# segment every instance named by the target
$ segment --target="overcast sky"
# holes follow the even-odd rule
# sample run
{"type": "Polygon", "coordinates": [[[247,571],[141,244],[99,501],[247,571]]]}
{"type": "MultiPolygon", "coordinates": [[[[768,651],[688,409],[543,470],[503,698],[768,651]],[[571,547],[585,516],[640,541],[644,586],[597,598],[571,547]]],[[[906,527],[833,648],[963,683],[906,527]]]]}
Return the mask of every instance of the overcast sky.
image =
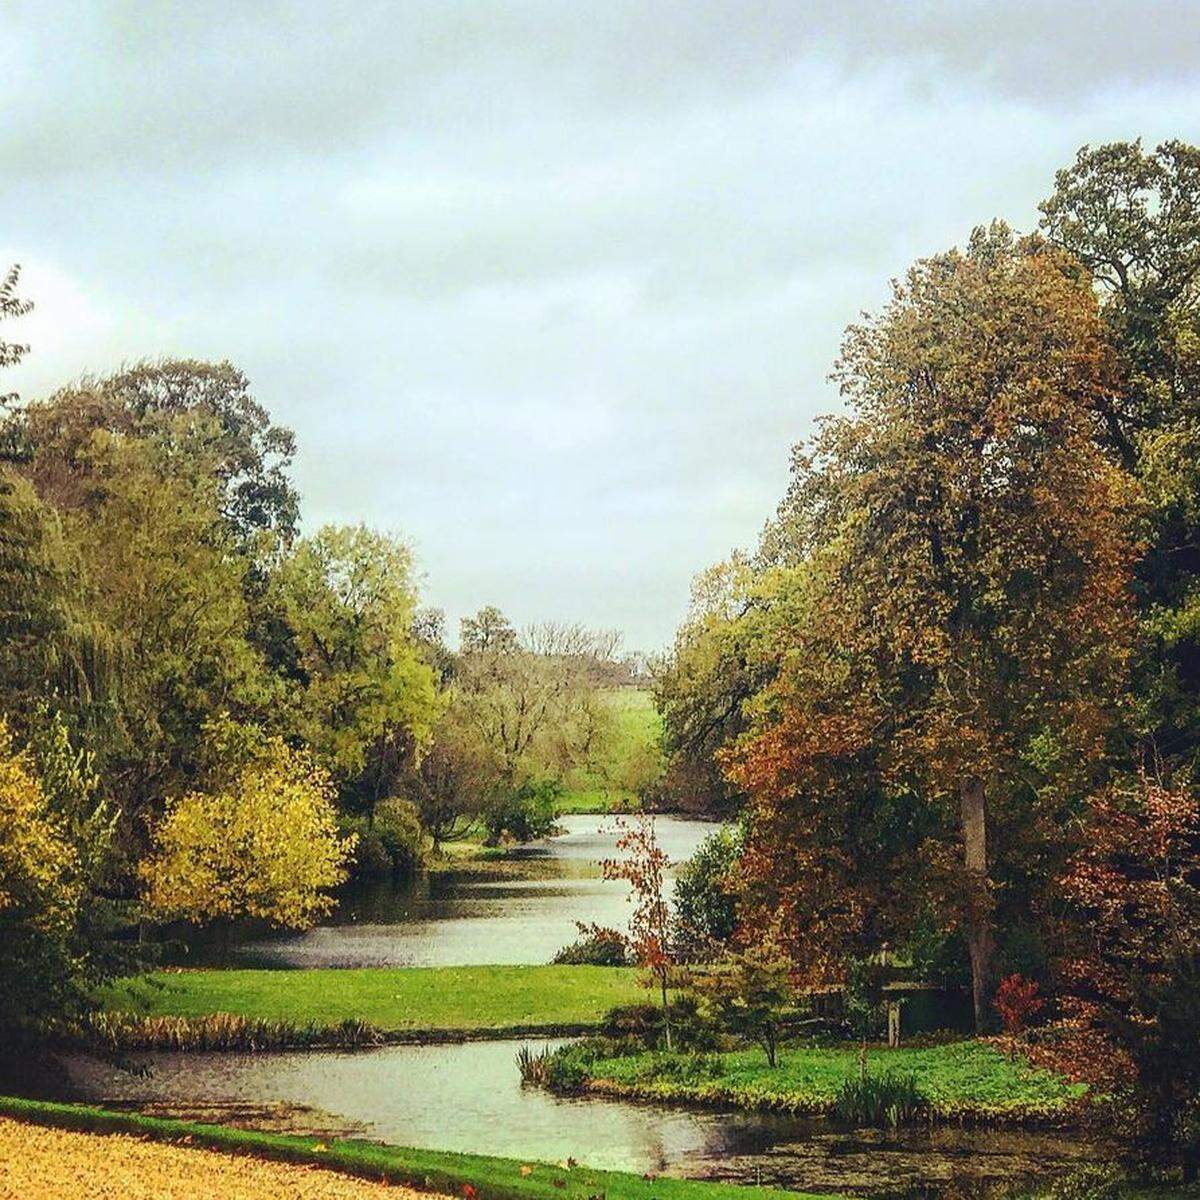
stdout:
{"type": "Polygon", "coordinates": [[[845,324],[883,298],[887,281],[916,257],[961,242],[975,223],[997,216],[1029,228],[1054,175],[1081,144],[1127,138],[1200,140],[1200,3],[898,3],[606,0],[267,3],[257,0],[120,3],[0,0],[0,266],[19,260],[36,313],[13,328],[35,351],[3,384],[32,398],[79,374],[158,354],[232,359],[276,418],[295,429],[306,526],[360,520],[404,534],[420,555],[427,601],[458,617],[493,602],[519,623],[552,617],[624,629],[628,646],[654,650],[669,641],[695,572],[753,539],[785,487],[789,447],[838,401],[826,379],[845,324]]]}

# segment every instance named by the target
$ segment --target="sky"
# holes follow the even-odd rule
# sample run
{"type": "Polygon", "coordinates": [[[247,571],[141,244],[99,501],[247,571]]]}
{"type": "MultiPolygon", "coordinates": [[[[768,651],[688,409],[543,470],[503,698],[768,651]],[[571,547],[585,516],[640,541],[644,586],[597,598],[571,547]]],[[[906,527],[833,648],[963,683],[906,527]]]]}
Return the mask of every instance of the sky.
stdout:
{"type": "Polygon", "coordinates": [[[450,624],[484,604],[497,604],[516,624],[553,619],[623,630],[628,648],[655,651],[670,643],[696,572],[755,540],[786,486],[790,447],[840,402],[828,378],[845,325],[886,299],[888,280],[995,216],[1029,229],[1054,177],[1083,144],[1135,138],[1200,140],[1200,4],[1161,2],[864,3],[791,0],[531,0],[68,2],[0,0],[0,268],[17,261],[35,312],[4,331],[34,348],[0,383],[33,399],[78,376],[161,355],[233,360],[277,421],[296,430],[305,526],[363,521],[407,538],[421,562],[425,602],[445,608],[450,624]]]}

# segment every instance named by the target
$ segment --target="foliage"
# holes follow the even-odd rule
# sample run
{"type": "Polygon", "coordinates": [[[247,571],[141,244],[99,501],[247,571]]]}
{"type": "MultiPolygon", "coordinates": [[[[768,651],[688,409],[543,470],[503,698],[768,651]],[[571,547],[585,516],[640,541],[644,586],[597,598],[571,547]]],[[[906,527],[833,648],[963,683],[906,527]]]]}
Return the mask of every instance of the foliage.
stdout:
{"type": "Polygon", "coordinates": [[[1102,1046],[1114,1047],[1105,1056],[1126,1061],[1133,1069],[1118,1086],[1132,1107],[1139,1136],[1149,1152],[1180,1163],[1190,1175],[1200,1170],[1200,1116],[1195,1103],[1200,1090],[1200,830],[1200,802],[1186,783],[1164,781],[1142,774],[1129,783],[1115,785],[1092,797],[1083,819],[1079,847],[1061,879],[1061,897],[1068,905],[1061,931],[1063,951],[1058,967],[1066,1006],[1091,1025],[1102,1046]]]}
{"type": "Polygon", "coordinates": [[[889,1071],[881,1075],[850,1076],[844,1080],[833,1101],[833,1115],[839,1120],[855,1126],[895,1127],[911,1124],[927,1115],[928,1102],[921,1090],[915,1073],[889,1071]]]}
{"type": "Polygon", "coordinates": [[[734,869],[741,850],[741,832],[723,827],[706,837],[694,854],[677,872],[674,887],[673,939],[681,956],[690,961],[700,961],[722,951],[730,942],[735,931],[737,915],[734,869]]]}
{"type": "Polygon", "coordinates": [[[1001,1020],[1004,1033],[1013,1037],[1020,1036],[1044,1007],[1044,998],[1040,996],[1038,982],[1024,978],[1018,974],[1010,974],[1001,980],[996,990],[994,1003],[1001,1020]]]}
{"type": "Polygon", "coordinates": [[[307,753],[291,750],[281,739],[271,738],[226,786],[211,792],[190,792],[170,802],[165,817],[154,832],[154,853],[141,866],[147,909],[161,919],[183,918],[200,923],[249,916],[292,928],[306,928],[334,905],[327,891],[345,879],[344,863],[353,849],[352,841],[338,837],[331,781],[307,753]]]}
{"type": "Polygon", "coordinates": [[[729,956],[725,962],[697,976],[694,986],[699,997],[702,1011],[723,1029],[762,1047],[769,1067],[775,1068],[784,1012],[792,1000],[788,964],[777,948],[767,944],[761,944],[729,956]]]}
{"type": "Polygon", "coordinates": [[[623,966],[628,964],[627,950],[624,936],[614,930],[598,929],[559,950],[552,960],[554,964],[570,965],[623,966]]]}
{"type": "Polygon", "coordinates": [[[296,727],[333,775],[345,802],[366,811],[397,790],[414,754],[428,741],[440,707],[434,677],[410,631],[416,604],[411,553],[400,541],[360,526],[326,527],[298,543],[272,576],[269,601],[286,631],[282,640],[289,673],[303,684],[297,695],[296,727]]]}
{"type": "MultiPolygon", "coordinates": [[[[20,275],[20,265],[14,265],[9,267],[0,280],[0,321],[22,317],[31,311],[33,306],[30,301],[18,297],[17,292],[20,275]]],[[[0,370],[17,365],[29,350],[28,345],[0,340],[0,370]]],[[[13,403],[17,398],[14,394],[0,395],[0,407],[13,403]]]]}
{"type": "Polygon", "coordinates": [[[392,869],[403,874],[411,874],[418,870],[423,860],[425,835],[417,807],[411,801],[393,797],[381,802],[375,809],[373,828],[387,855],[392,869]]]}
{"type": "Polygon", "coordinates": [[[80,912],[85,893],[79,855],[69,839],[61,817],[50,809],[29,756],[16,750],[7,723],[0,719],[0,981],[0,1027],[8,1036],[31,1029],[76,1007],[86,966],[78,939],[80,912]]]}
{"type": "Polygon", "coordinates": [[[561,787],[552,780],[530,780],[510,790],[503,790],[489,802],[481,815],[489,845],[496,845],[505,840],[526,843],[546,836],[552,829],[561,787]]]}
{"type": "Polygon", "coordinates": [[[348,872],[354,878],[371,878],[389,875],[393,872],[392,858],[377,831],[366,817],[358,816],[338,816],[337,829],[339,838],[354,845],[347,863],[348,872]]]}

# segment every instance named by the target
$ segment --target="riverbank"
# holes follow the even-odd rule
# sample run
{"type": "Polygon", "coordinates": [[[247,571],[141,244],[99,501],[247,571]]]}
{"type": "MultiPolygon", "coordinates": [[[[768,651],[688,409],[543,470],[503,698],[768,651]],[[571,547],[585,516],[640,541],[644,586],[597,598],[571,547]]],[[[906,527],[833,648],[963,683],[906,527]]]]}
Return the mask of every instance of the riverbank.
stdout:
{"type": "MultiPolygon", "coordinates": [[[[832,1200],[807,1193],[595,1170],[572,1163],[552,1164],[407,1148],[364,1141],[297,1137],[112,1112],[87,1106],[46,1103],[0,1097],[0,1117],[93,1136],[92,1156],[76,1145],[71,1153],[86,1155],[80,1169],[93,1169],[113,1195],[122,1180],[113,1178],[115,1135],[130,1135],[166,1145],[186,1146],[188,1155],[213,1152],[324,1170],[429,1192],[491,1200],[587,1200],[599,1196],[619,1200],[832,1200]]],[[[63,1172],[62,1145],[32,1137],[27,1140],[35,1171],[61,1190],[21,1191],[26,1200],[84,1195],[63,1172]]],[[[176,1159],[162,1165],[167,1174],[153,1180],[153,1196],[198,1194],[172,1175],[188,1166],[176,1159]]],[[[268,1198],[272,1193],[243,1186],[235,1194],[268,1198]]]]}
{"type": "Polygon", "coordinates": [[[380,1044],[384,1042],[459,1040],[467,1037],[572,1036],[595,1029],[612,1007],[645,1001],[647,994],[632,967],[514,966],[316,969],[312,970],[226,969],[166,971],[112,985],[99,995],[103,1009],[122,1019],[97,1022],[97,1028],[113,1030],[112,1044],[127,1049],[281,1048],[291,1046],[380,1044]]]}
{"type": "MultiPolygon", "coordinates": [[[[608,1057],[602,1047],[583,1043],[562,1048],[549,1059],[545,1081],[553,1090],[586,1092],[626,1098],[819,1116],[832,1114],[839,1087],[859,1072],[858,1045],[792,1046],[780,1049],[778,1066],[770,1068],[762,1051],[756,1049],[704,1054],[670,1054],[654,1051],[608,1057]]],[[[1004,1055],[986,1042],[963,1041],[924,1047],[871,1047],[868,1057],[869,1073],[911,1075],[928,1104],[928,1117],[933,1120],[1001,1124],[1057,1124],[1074,1118],[1085,1100],[1086,1087],[1004,1055]]]]}

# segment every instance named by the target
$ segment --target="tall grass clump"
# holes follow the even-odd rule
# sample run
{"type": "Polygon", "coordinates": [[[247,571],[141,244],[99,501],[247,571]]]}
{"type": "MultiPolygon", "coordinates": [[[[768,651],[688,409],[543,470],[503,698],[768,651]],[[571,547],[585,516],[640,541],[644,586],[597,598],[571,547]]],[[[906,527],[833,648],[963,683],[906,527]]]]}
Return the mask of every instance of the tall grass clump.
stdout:
{"type": "Polygon", "coordinates": [[[257,1051],[315,1047],[358,1047],[381,1045],[386,1039],[382,1032],[366,1022],[352,1017],[336,1025],[302,1024],[218,1012],[203,1017],[145,1016],[119,1012],[98,1011],[90,1014],[72,1033],[72,1040],[113,1052],[164,1050],[177,1051],[201,1051],[222,1050],[257,1051]]]}
{"type": "Polygon", "coordinates": [[[833,1111],[835,1117],[851,1125],[885,1128],[914,1123],[929,1114],[929,1103],[919,1086],[915,1074],[889,1071],[881,1075],[850,1076],[844,1080],[835,1097],[833,1111]]]}
{"type": "Polygon", "coordinates": [[[523,1084],[538,1086],[546,1086],[550,1080],[550,1064],[553,1053],[547,1045],[538,1052],[528,1045],[524,1044],[518,1050],[515,1057],[516,1064],[523,1084]]]}

